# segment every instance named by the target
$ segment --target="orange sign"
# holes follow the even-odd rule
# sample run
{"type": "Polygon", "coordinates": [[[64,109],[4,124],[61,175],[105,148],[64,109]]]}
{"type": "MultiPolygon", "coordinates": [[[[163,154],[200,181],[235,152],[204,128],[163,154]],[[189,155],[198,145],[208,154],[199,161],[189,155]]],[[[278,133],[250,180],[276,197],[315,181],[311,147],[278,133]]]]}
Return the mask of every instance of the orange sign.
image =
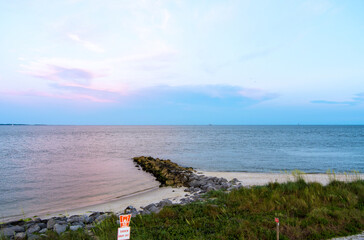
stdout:
{"type": "Polygon", "coordinates": [[[128,227],[130,222],[131,216],[131,214],[127,215],[120,215],[120,224],[121,228],[126,227],[128,227]]]}

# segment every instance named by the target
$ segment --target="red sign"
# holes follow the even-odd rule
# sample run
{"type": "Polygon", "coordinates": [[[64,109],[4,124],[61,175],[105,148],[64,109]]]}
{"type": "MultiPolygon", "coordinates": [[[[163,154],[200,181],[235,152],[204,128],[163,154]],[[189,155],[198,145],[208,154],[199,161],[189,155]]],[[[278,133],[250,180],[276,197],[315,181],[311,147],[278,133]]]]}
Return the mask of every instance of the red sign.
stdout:
{"type": "Polygon", "coordinates": [[[278,223],[279,223],[279,218],[275,218],[275,222],[278,223]]]}
{"type": "Polygon", "coordinates": [[[120,215],[120,224],[121,228],[126,227],[128,227],[130,222],[131,214],[127,215],[120,215]]]}

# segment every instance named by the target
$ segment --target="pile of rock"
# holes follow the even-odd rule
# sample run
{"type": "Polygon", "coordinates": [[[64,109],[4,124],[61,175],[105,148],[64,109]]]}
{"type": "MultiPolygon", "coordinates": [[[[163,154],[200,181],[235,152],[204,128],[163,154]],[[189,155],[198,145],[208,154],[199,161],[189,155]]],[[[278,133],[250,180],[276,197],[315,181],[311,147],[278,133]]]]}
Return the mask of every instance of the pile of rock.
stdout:
{"type": "Polygon", "coordinates": [[[171,200],[167,199],[163,199],[163,200],[157,203],[152,203],[144,207],[141,207],[142,210],[138,211],[137,209],[132,206],[128,206],[124,211],[116,214],[131,214],[133,218],[134,217],[139,214],[143,215],[147,214],[156,213],[160,212],[165,206],[169,206],[173,205],[173,202],[171,200]]]}
{"type": "Polygon", "coordinates": [[[183,186],[187,186],[188,179],[186,176],[194,171],[193,168],[186,168],[182,167],[175,163],[169,160],[162,160],[158,158],[155,159],[151,157],[146,157],[142,156],[133,158],[134,162],[139,166],[145,171],[151,173],[161,184],[161,186],[174,186],[178,187],[183,186]]]}
{"type": "Polygon", "coordinates": [[[29,221],[22,221],[24,220],[10,222],[0,225],[0,236],[2,235],[9,239],[26,239],[30,240],[34,239],[38,239],[42,236],[46,236],[45,233],[49,230],[54,231],[60,234],[68,230],[75,231],[81,228],[89,229],[93,228],[95,223],[99,223],[111,216],[111,212],[103,213],[105,212],[94,212],[89,215],[75,215],[68,217],[64,216],[60,217],[55,217],[48,219],[43,220],[39,218],[35,218],[29,221]]]}
{"type": "Polygon", "coordinates": [[[186,168],[182,167],[175,163],[169,160],[162,160],[158,158],[148,157],[142,156],[140,157],[135,157],[134,160],[138,167],[140,166],[143,170],[152,174],[161,184],[161,186],[173,186],[178,187],[183,186],[188,187],[188,191],[193,193],[195,192],[204,193],[213,190],[226,190],[228,191],[242,187],[241,183],[235,178],[229,182],[224,178],[210,177],[202,175],[196,174],[192,167],[186,168]]]}
{"type": "Polygon", "coordinates": [[[188,181],[189,188],[185,190],[192,193],[195,192],[205,193],[214,190],[221,190],[230,191],[242,187],[242,184],[235,178],[230,181],[224,178],[212,177],[205,176],[203,175],[191,174],[187,177],[189,178],[189,183],[188,181]]]}
{"type": "MultiPolygon", "coordinates": [[[[156,158],[142,156],[140,157],[135,157],[133,161],[145,171],[153,174],[161,184],[161,186],[172,186],[176,187],[183,186],[187,187],[185,192],[190,192],[177,203],[179,204],[185,204],[203,200],[202,194],[214,190],[220,190],[229,191],[241,188],[242,184],[235,178],[230,181],[224,178],[210,177],[195,173],[195,171],[191,168],[186,168],[179,166],[179,165],[168,160],[163,160],[156,158]]],[[[148,214],[152,212],[158,212],[161,210],[160,203],[156,204],[151,204],[143,208],[139,213],[144,214],[148,214]]]]}

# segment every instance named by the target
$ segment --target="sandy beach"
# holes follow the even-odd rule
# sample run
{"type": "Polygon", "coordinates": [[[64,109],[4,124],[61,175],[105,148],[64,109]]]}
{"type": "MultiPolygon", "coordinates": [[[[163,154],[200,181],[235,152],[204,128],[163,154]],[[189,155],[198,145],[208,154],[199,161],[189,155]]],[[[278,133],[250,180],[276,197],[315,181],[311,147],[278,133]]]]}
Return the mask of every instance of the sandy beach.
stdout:
{"type": "MultiPolygon", "coordinates": [[[[47,215],[39,216],[42,218],[48,218],[61,215],[79,215],[91,213],[92,211],[115,212],[122,212],[127,206],[131,205],[138,209],[151,203],[156,203],[164,199],[168,199],[175,203],[176,203],[188,193],[184,192],[185,188],[183,187],[176,188],[168,187],[164,187],[160,188],[158,187],[153,189],[143,192],[104,203],[73,209],[69,209],[65,211],[52,213],[47,215]]],[[[231,180],[235,178],[242,182],[245,187],[257,185],[264,185],[270,182],[277,182],[281,183],[294,180],[294,176],[289,173],[260,173],[238,172],[198,172],[200,175],[222,177],[231,180]]],[[[332,178],[342,181],[351,181],[359,178],[364,179],[364,174],[354,175],[336,174],[335,176],[327,174],[303,174],[302,177],[308,182],[318,182],[324,185],[328,184],[332,178]]]]}
{"type": "Polygon", "coordinates": [[[89,214],[94,211],[107,212],[121,212],[127,207],[131,205],[135,207],[138,211],[142,207],[147,205],[151,203],[156,203],[164,199],[168,199],[175,203],[185,196],[186,192],[184,192],[185,188],[183,187],[178,188],[166,187],[160,188],[158,187],[153,189],[142,192],[132,195],[127,196],[107,202],[74,209],[69,209],[65,211],[60,211],[45,215],[40,215],[39,218],[50,218],[55,216],[64,215],[70,215],[68,216],[77,215],[89,214]]]}
{"type": "MultiPolygon", "coordinates": [[[[270,182],[276,182],[281,183],[289,181],[294,181],[294,176],[290,173],[262,173],[240,172],[203,172],[201,173],[207,176],[213,176],[226,178],[228,180],[235,178],[242,182],[243,186],[265,185],[270,182]]],[[[360,174],[356,175],[350,174],[347,175],[343,174],[337,174],[333,175],[325,174],[302,174],[303,179],[307,182],[318,182],[324,185],[329,184],[330,180],[334,179],[342,181],[351,181],[355,180],[359,178],[362,179],[364,178],[364,174],[360,174]]]]}

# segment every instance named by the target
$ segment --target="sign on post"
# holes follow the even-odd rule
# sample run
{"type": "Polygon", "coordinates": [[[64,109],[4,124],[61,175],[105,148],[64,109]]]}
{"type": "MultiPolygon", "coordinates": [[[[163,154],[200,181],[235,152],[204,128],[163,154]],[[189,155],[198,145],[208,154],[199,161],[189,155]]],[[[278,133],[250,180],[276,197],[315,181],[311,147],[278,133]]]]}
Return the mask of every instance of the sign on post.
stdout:
{"type": "Polygon", "coordinates": [[[120,215],[120,225],[121,229],[123,227],[128,227],[130,222],[131,216],[131,214],[127,215],[120,215]]]}
{"type": "Polygon", "coordinates": [[[121,240],[125,240],[130,239],[130,227],[124,227],[122,228],[118,228],[118,238],[116,239],[121,240]]]}
{"type": "Polygon", "coordinates": [[[129,225],[131,217],[131,214],[127,215],[120,215],[120,228],[118,228],[118,235],[117,240],[123,240],[130,239],[130,229],[129,225]]]}

